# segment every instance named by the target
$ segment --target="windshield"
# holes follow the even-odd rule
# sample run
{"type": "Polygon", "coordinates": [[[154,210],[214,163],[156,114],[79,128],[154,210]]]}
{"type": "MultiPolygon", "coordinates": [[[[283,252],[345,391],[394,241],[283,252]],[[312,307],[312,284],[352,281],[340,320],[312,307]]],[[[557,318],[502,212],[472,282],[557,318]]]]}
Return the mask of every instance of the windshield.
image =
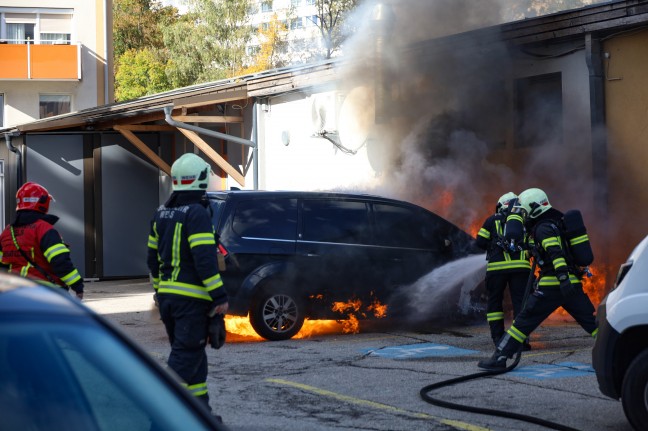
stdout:
{"type": "Polygon", "coordinates": [[[136,430],[157,431],[186,429],[197,430],[209,429],[196,415],[189,405],[144,361],[112,334],[90,319],[54,317],[45,318],[10,315],[0,316],[0,404],[2,412],[0,430],[48,430],[55,429],[78,430],[136,430]]]}

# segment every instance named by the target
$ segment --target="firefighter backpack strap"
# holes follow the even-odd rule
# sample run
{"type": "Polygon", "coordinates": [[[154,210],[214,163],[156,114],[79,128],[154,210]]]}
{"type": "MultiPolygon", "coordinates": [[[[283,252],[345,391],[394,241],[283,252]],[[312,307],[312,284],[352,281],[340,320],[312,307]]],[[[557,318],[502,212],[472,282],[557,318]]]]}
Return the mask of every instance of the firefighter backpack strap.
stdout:
{"type": "MultiPolygon", "coordinates": [[[[52,276],[39,265],[30,258],[20,247],[15,236],[14,229],[13,225],[10,225],[10,230],[13,243],[16,248],[27,262],[37,270],[50,282],[55,285],[59,286],[60,284],[56,282],[52,276]]],[[[63,287],[69,290],[69,286],[65,282],[63,287]]]]}

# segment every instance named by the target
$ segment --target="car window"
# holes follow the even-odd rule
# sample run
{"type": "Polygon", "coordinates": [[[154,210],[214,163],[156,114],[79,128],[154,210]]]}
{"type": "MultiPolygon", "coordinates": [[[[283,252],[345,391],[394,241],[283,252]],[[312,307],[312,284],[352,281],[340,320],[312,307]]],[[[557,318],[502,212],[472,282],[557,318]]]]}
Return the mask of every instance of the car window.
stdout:
{"type": "Polygon", "coordinates": [[[368,211],[366,202],[356,201],[321,199],[303,201],[303,229],[302,239],[308,241],[360,244],[369,244],[371,240],[371,229],[368,217],[368,211]]]}
{"type": "Polygon", "coordinates": [[[374,204],[373,209],[376,228],[376,244],[384,246],[411,248],[437,249],[443,241],[442,237],[444,229],[445,221],[440,218],[419,209],[402,206],[386,204],[374,204]]]}
{"type": "Polygon", "coordinates": [[[109,332],[87,319],[65,318],[31,319],[13,318],[0,320],[0,404],[3,412],[0,429],[48,430],[57,429],[93,431],[98,430],[164,430],[193,429],[202,430],[209,429],[167,383],[137,355],[109,332]]]}
{"type": "Polygon", "coordinates": [[[218,225],[222,214],[225,207],[225,201],[220,199],[210,199],[209,204],[209,210],[211,214],[212,222],[215,228],[218,229],[218,225]]]}
{"type": "Polygon", "coordinates": [[[271,239],[296,240],[297,222],[297,199],[282,198],[280,199],[263,199],[245,200],[238,203],[234,215],[232,227],[235,233],[242,237],[271,239]]]}

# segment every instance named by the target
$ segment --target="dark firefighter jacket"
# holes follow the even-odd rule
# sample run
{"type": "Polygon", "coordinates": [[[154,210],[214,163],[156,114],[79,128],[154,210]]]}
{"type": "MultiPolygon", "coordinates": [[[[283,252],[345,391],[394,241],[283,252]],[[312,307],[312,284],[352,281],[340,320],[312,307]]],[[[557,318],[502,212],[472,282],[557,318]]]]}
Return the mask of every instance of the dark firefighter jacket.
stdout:
{"type": "Polygon", "coordinates": [[[487,218],[479,231],[474,243],[480,248],[487,251],[487,272],[495,271],[502,272],[507,272],[530,271],[530,265],[526,251],[522,251],[518,249],[512,251],[505,249],[504,239],[504,229],[505,219],[504,215],[500,213],[496,213],[487,218]]]}
{"type": "Polygon", "coordinates": [[[172,294],[214,302],[215,306],[228,301],[218,269],[217,256],[217,243],[209,212],[201,203],[204,192],[182,191],[184,192],[174,192],[166,203],[158,208],[151,223],[151,228],[148,240],[148,255],[147,264],[152,276],[155,290],[160,294],[172,294]]]}
{"type": "Polygon", "coordinates": [[[15,245],[9,224],[0,235],[0,253],[2,264],[8,267],[10,272],[38,279],[49,281],[64,287],[68,286],[78,293],[83,292],[83,281],[81,275],[75,267],[70,257],[70,251],[53,225],[58,221],[58,217],[50,214],[45,214],[31,210],[18,210],[13,226],[14,236],[21,250],[50,277],[47,277],[24,257],[15,245]]]}
{"type": "Polygon", "coordinates": [[[540,271],[540,277],[538,283],[538,287],[554,287],[558,288],[560,284],[559,279],[567,274],[572,284],[580,283],[580,280],[570,268],[571,263],[566,252],[565,242],[558,225],[564,214],[552,207],[536,219],[532,220],[532,224],[529,226],[535,246],[535,251],[540,271]]]}

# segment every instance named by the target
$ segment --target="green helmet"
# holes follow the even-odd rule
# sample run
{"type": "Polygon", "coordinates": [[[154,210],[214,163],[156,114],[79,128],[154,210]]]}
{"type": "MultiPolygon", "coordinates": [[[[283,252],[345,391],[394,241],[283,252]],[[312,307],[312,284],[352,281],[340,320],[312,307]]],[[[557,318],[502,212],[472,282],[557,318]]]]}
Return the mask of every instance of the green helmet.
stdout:
{"type": "Polygon", "coordinates": [[[530,218],[536,218],[552,207],[549,202],[546,194],[543,190],[536,188],[531,188],[522,192],[519,196],[519,204],[524,210],[530,218]]]}
{"type": "Polygon", "coordinates": [[[496,206],[496,212],[500,212],[501,213],[506,211],[511,201],[517,199],[517,195],[516,194],[512,192],[508,192],[501,196],[498,200],[498,202],[496,206]]]}
{"type": "Polygon", "coordinates": [[[206,191],[208,187],[210,176],[210,165],[205,162],[202,158],[192,153],[186,153],[177,159],[173,164],[171,168],[171,175],[173,183],[173,191],[206,191]]]}

